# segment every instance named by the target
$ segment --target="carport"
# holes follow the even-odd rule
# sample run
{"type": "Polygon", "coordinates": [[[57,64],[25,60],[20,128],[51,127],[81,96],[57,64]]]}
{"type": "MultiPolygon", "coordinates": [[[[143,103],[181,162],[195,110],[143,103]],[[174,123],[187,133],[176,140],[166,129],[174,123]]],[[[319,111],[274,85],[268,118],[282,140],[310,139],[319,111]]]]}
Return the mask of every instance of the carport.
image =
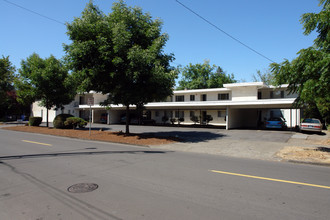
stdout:
{"type": "Polygon", "coordinates": [[[236,103],[231,103],[227,108],[227,120],[226,129],[243,128],[260,128],[265,121],[272,117],[282,117],[286,120],[287,128],[293,128],[299,125],[301,116],[300,109],[294,109],[293,106],[294,99],[286,100],[280,99],[276,100],[272,99],[273,100],[264,100],[248,101],[242,105],[242,102],[236,103]]]}

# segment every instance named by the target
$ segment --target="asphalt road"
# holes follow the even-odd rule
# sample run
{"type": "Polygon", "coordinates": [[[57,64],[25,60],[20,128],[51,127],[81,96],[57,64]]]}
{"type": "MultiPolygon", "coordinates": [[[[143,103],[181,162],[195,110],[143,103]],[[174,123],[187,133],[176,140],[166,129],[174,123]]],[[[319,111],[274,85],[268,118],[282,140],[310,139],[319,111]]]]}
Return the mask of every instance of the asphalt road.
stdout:
{"type": "Polygon", "coordinates": [[[309,219],[330,219],[330,168],[326,167],[234,158],[210,155],[157,150],[153,150],[143,147],[87,141],[58,137],[9,131],[0,129],[0,219],[153,219],[309,219]],[[74,193],[67,191],[68,187],[80,183],[95,183],[99,187],[92,192],[74,193]]]}

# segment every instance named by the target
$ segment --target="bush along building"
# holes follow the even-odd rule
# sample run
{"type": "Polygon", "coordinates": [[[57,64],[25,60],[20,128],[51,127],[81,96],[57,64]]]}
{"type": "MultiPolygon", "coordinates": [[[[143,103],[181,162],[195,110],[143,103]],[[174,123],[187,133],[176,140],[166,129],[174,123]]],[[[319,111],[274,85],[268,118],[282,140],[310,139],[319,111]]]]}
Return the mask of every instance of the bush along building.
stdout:
{"type": "MultiPolygon", "coordinates": [[[[131,124],[143,123],[170,124],[194,124],[223,126],[227,129],[240,128],[263,128],[267,120],[275,117],[284,119],[288,128],[292,128],[299,126],[301,115],[300,109],[294,108],[294,102],[298,94],[289,94],[287,90],[287,85],[281,85],[280,87],[268,86],[261,82],[253,82],[251,83],[238,83],[224,84],[224,88],[199,89],[189,90],[180,90],[174,91],[172,95],[162,102],[152,102],[145,105],[143,110],[142,115],[137,113],[135,106],[130,106],[131,111],[130,118],[131,124]]],[[[92,123],[98,123],[117,124],[125,121],[126,117],[125,106],[121,105],[115,105],[103,106],[99,104],[106,100],[108,95],[92,92],[82,94],[78,94],[73,102],[59,110],[52,109],[49,113],[49,121],[52,121],[57,114],[66,113],[88,120],[90,115],[92,123]]],[[[46,122],[46,108],[40,107],[36,101],[32,106],[32,116],[41,116],[46,122]]]]}

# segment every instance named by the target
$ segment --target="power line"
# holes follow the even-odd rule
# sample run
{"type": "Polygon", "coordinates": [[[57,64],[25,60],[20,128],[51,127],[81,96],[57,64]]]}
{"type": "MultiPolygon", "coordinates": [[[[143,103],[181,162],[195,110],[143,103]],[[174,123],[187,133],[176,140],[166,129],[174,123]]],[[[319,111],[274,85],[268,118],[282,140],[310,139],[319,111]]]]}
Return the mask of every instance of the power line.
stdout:
{"type": "Polygon", "coordinates": [[[266,59],[271,62],[275,63],[275,61],[274,61],[262,54],[257,51],[244,43],[231,35],[220,28],[205,18],[200,15],[196,12],[191,9],[179,1],[177,0],[175,0],[176,2],[198,17],[203,20],[207,23],[223,33],[235,41],[242,45],[250,50],[266,59]]]}
{"type": "Polygon", "coordinates": [[[47,19],[58,23],[63,25],[67,25],[66,24],[62,22],[57,20],[41,14],[39,13],[24,7],[15,3],[5,0],[2,0],[7,3],[15,6],[27,11],[42,17],[47,19]]]}

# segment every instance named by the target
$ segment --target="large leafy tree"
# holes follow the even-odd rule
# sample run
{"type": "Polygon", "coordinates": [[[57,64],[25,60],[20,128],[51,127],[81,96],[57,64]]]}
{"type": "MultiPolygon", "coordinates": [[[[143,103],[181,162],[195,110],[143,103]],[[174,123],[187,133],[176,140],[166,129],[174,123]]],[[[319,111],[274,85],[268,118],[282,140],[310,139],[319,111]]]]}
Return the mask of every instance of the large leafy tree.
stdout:
{"type": "Polygon", "coordinates": [[[180,85],[176,88],[179,90],[186,89],[194,89],[215,88],[219,88],[223,87],[223,84],[236,82],[233,74],[227,74],[223,71],[221,67],[217,67],[215,64],[211,66],[209,61],[207,60],[202,64],[199,63],[195,64],[190,64],[185,67],[178,67],[180,74],[181,78],[178,83],[180,85]]]}
{"type": "Polygon", "coordinates": [[[288,88],[290,92],[297,92],[299,96],[295,102],[299,105],[303,105],[307,107],[308,112],[313,112],[313,114],[308,116],[321,117],[329,122],[330,118],[330,38],[330,0],[320,0],[321,11],[318,13],[306,13],[302,15],[301,22],[304,28],[304,34],[307,35],[315,30],[318,34],[313,46],[309,48],[300,50],[298,53],[298,57],[291,61],[286,60],[280,64],[274,63],[270,65],[275,75],[275,79],[278,85],[287,81],[289,85],[288,88]],[[314,109],[315,111],[310,111],[314,109]]]}
{"type": "MultiPolygon", "coordinates": [[[[76,79],[81,79],[79,83],[79,91],[84,92],[92,90],[105,94],[109,94],[110,99],[108,103],[119,104],[126,106],[126,115],[129,116],[129,105],[141,106],[148,102],[162,100],[172,94],[172,89],[175,84],[176,72],[170,67],[170,63],[174,58],[172,54],[165,54],[163,49],[168,39],[168,35],[161,33],[162,22],[158,19],[154,20],[148,13],[143,13],[141,8],[135,7],[128,7],[122,0],[113,4],[112,12],[106,15],[96,6],[90,1],[82,13],[81,17],[75,19],[71,24],[67,24],[68,32],[72,44],[63,46],[67,54],[66,59],[73,72],[76,79]]],[[[129,133],[129,117],[126,117],[126,133],[129,133]]]]}
{"type": "Polygon", "coordinates": [[[8,108],[11,104],[11,99],[10,94],[13,89],[13,85],[12,84],[14,80],[15,74],[15,68],[10,61],[8,56],[6,57],[2,56],[0,60],[0,118],[2,118],[7,112],[9,108],[8,108]]]}
{"type": "Polygon", "coordinates": [[[17,89],[18,100],[22,103],[31,103],[36,100],[41,100],[41,105],[47,109],[47,114],[46,119],[48,128],[48,110],[54,107],[59,108],[63,107],[63,105],[68,104],[74,99],[75,93],[75,88],[72,83],[72,81],[67,69],[63,63],[52,55],[48,58],[42,59],[39,55],[34,53],[25,60],[22,60],[20,69],[19,70],[20,75],[15,82],[17,89]]]}

